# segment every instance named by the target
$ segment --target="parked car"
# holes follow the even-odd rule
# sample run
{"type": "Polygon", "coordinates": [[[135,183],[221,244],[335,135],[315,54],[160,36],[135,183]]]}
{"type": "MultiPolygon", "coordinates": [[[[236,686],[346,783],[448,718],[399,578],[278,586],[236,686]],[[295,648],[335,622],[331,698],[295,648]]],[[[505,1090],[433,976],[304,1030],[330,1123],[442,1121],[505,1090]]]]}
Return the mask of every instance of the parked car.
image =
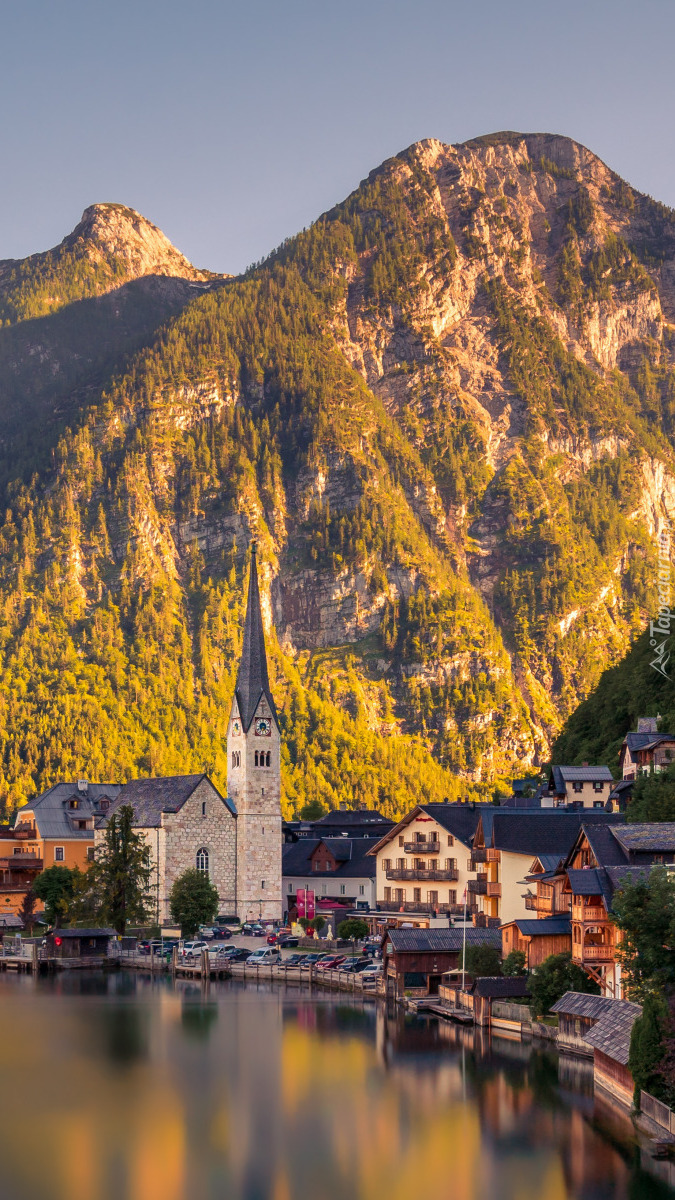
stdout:
{"type": "Polygon", "coordinates": [[[223,961],[227,963],[232,962],[242,962],[247,960],[250,955],[250,951],[246,948],[240,947],[239,947],[225,951],[221,956],[219,953],[218,957],[223,961]]]}
{"type": "Polygon", "coordinates": [[[262,948],[251,953],[246,960],[247,965],[252,965],[269,964],[277,961],[280,955],[280,951],[275,948],[262,948]]]}
{"type": "Polygon", "coordinates": [[[342,955],[326,955],[317,965],[317,969],[322,970],[337,969],[345,960],[346,956],[342,955]]]}
{"type": "Polygon", "coordinates": [[[162,952],[162,942],[157,940],[151,941],[146,940],[138,943],[137,949],[139,954],[146,955],[151,955],[153,948],[156,955],[162,952]]]}
{"type": "Polygon", "coordinates": [[[199,957],[202,951],[210,949],[206,941],[201,940],[199,941],[193,941],[184,943],[182,950],[182,957],[187,958],[199,957]]]}
{"type": "Polygon", "coordinates": [[[205,940],[212,940],[221,935],[220,931],[212,927],[199,926],[199,931],[200,937],[205,940]]]}
{"type": "Polygon", "coordinates": [[[341,965],[339,969],[351,972],[358,972],[364,969],[370,964],[370,960],[364,957],[360,958],[354,958],[348,959],[341,965]]]}
{"type": "Polygon", "coordinates": [[[308,969],[312,966],[316,966],[320,961],[328,956],[326,953],[311,953],[303,955],[303,960],[300,965],[302,969],[308,969]]]}
{"type": "Polygon", "coordinates": [[[284,948],[296,948],[299,944],[299,938],[292,935],[283,933],[277,935],[277,945],[284,948]]]}
{"type": "Polygon", "coordinates": [[[255,923],[247,923],[242,926],[241,931],[242,935],[247,936],[261,937],[265,935],[265,931],[262,925],[255,923]]]}
{"type": "Polygon", "coordinates": [[[301,964],[305,957],[302,953],[293,954],[284,959],[280,958],[277,965],[280,967],[296,967],[301,964]]]}
{"type": "Polygon", "coordinates": [[[211,946],[209,949],[209,955],[222,956],[228,954],[238,948],[233,944],[221,944],[223,945],[211,946]]]}

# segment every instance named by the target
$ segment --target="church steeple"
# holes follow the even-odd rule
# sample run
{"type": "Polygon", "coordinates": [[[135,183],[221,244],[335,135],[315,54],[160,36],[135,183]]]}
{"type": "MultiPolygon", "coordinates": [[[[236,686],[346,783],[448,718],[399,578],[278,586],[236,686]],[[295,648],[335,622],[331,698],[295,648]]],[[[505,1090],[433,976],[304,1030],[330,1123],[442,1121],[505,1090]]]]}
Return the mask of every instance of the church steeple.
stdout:
{"type": "Polygon", "coordinates": [[[278,727],[278,720],[269,682],[264,632],[260,602],[257,568],[257,556],[256,543],[253,541],[242,652],[236,683],[235,693],[244,732],[248,731],[262,695],[266,697],[272,714],[278,727]]]}

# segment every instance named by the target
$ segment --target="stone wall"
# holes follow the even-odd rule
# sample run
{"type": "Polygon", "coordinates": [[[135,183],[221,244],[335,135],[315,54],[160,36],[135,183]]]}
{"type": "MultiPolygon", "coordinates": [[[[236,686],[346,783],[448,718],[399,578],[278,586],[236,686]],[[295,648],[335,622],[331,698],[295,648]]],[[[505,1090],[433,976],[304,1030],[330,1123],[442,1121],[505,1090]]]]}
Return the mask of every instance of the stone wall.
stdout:
{"type": "Polygon", "coordinates": [[[282,843],[280,785],[280,734],[266,699],[263,695],[247,733],[243,731],[235,699],[228,729],[228,793],[237,808],[237,911],[242,920],[259,919],[278,921],[282,916],[282,843]],[[256,723],[260,720],[269,721],[270,734],[256,734],[256,723]],[[270,753],[270,765],[260,766],[260,755],[270,753]]]}
{"type": "Polygon", "coordinates": [[[209,856],[209,875],[219,894],[219,912],[225,914],[235,913],[236,907],[237,821],[208,779],[204,779],[177,813],[163,814],[160,842],[160,915],[165,920],[169,915],[169,895],[174,882],[187,868],[195,868],[197,851],[205,847],[209,856]]]}

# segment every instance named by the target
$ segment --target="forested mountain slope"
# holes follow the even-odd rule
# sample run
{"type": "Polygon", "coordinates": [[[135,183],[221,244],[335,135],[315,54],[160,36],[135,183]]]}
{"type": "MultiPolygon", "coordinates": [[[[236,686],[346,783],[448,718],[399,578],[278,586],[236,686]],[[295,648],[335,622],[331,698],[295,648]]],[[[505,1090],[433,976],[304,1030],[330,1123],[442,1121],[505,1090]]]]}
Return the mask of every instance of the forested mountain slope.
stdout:
{"type": "Polygon", "coordinates": [[[0,789],[12,805],[60,774],[110,778],[207,766],[225,783],[224,729],[236,662],[248,544],[257,536],[278,643],[272,652],[286,741],[284,776],[289,812],[311,799],[375,803],[394,814],[422,789],[429,799],[466,795],[546,755],[557,729],[644,626],[655,605],[655,531],[675,507],[673,432],[675,425],[675,221],[671,212],[628,187],[590,152],[564,137],[503,134],[455,147],[424,141],[380,167],[345,201],[240,279],[213,279],[156,245],[146,271],[134,231],[143,218],[96,210],[96,233],[72,235],[78,250],[25,260],[0,277],[6,324],[0,332],[0,415],[7,514],[0,532],[0,789]],[[105,319],[87,328],[91,305],[128,305],[124,336],[110,338],[105,319]],[[54,331],[59,318],[88,355],[54,331]],[[129,225],[130,250],[120,250],[120,221],[129,225]],[[151,278],[165,289],[145,298],[151,278]]]}

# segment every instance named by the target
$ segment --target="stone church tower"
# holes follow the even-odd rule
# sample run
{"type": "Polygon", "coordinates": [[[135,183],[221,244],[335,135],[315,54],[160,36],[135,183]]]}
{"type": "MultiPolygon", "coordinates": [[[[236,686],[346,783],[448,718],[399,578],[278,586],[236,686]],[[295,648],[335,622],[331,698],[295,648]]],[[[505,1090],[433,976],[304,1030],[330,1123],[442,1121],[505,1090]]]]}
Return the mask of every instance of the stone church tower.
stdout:
{"type": "Polygon", "coordinates": [[[280,733],[274,701],[270,691],[258,581],[256,547],[253,543],[242,653],[227,734],[228,766],[228,794],[237,811],[237,912],[242,921],[260,918],[277,921],[282,919],[282,848],[280,762],[280,733]]]}

